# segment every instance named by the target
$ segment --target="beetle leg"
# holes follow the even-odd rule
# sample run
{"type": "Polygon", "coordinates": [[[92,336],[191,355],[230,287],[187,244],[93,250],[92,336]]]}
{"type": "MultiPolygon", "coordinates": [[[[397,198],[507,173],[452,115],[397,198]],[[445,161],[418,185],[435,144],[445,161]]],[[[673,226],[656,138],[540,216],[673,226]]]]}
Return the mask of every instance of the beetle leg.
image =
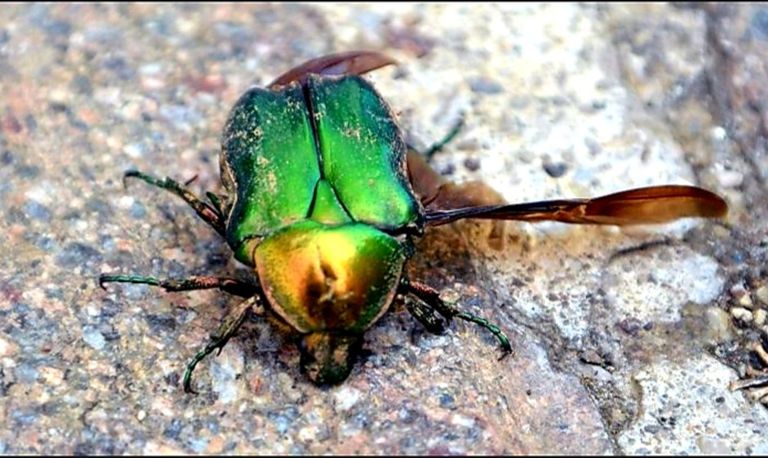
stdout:
{"type": "Polygon", "coordinates": [[[406,281],[403,282],[408,292],[412,294],[442,315],[449,321],[453,318],[457,318],[477,324],[491,332],[498,340],[502,348],[503,353],[500,359],[502,359],[513,351],[506,335],[496,326],[483,318],[474,315],[460,310],[440,299],[438,291],[428,285],[418,282],[406,281]]]}
{"type": "Polygon", "coordinates": [[[224,212],[222,211],[221,198],[217,195],[207,190],[206,195],[208,199],[211,203],[219,217],[224,220],[224,212]]]}
{"type": "Polygon", "coordinates": [[[231,337],[235,334],[245,320],[249,313],[254,313],[258,315],[265,314],[258,295],[254,295],[228,311],[217,330],[211,334],[211,340],[202,350],[198,352],[188,364],[185,370],[183,378],[183,386],[186,393],[196,393],[191,387],[191,376],[197,364],[208,355],[218,350],[217,356],[231,337]]]}
{"type": "Polygon", "coordinates": [[[202,276],[195,276],[185,279],[165,279],[163,280],[148,276],[124,275],[107,275],[103,274],[99,276],[99,286],[105,289],[104,283],[115,282],[141,284],[145,284],[162,287],[167,291],[182,291],[208,289],[217,288],[228,293],[243,297],[251,297],[257,294],[259,290],[256,286],[231,278],[225,278],[202,276]]]}
{"type": "Polygon", "coordinates": [[[167,190],[180,197],[192,207],[202,219],[217,231],[220,235],[225,236],[224,218],[220,210],[216,208],[209,205],[202,201],[190,191],[184,188],[177,182],[167,177],[162,180],[132,169],[124,174],[124,184],[126,178],[138,178],[151,185],[167,190]]]}
{"type": "MultiPolygon", "coordinates": [[[[418,153],[429,163],[434,155],[439,152],[448,144],[454,140],[464,126],[465,120],[463,114],[462,114],[456,123],[451,128],[445,136],[440,140],[434,143],[425,151],[418,153]]],[[[410,150],[417,151],[417,149],[410,145],[407,145],[410,150]]]]}
{"type": "Polygon", "coordinates": [[[424,206],[428,205],[436,197],[441,186],[445,181],[443,177],[433,169],[429,163],[433,155],[438,152],[457,136],[464,123],[463,115],[457,123],[453,126],[445,137],[428,148],[425,152],[421,152],[411,145],[407,144],[407,153],[406,158],[409,180],[415,192],[424,206]]]}
{"type": "Polygon", "coordinates": [[[411,314],[415,318],[423,325],[426,330],[433,334],[441,334],[445,331],[446,325],[445,321],[437,315],[435,309],[432,307],[419,300],[414,300],[409,297],[405,297],[404,302],[407,309],[411,314]]]}

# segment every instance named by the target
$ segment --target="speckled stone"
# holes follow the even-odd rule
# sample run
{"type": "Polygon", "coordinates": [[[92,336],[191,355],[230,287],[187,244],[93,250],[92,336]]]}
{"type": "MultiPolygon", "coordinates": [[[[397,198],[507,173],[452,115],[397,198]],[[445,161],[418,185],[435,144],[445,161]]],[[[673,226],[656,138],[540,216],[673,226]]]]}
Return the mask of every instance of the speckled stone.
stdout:
{"type": "Polygon", "coordinates": [[[755,426],[768,423],[768,411],[760,404],[749,405],[744,403],[742,395],[721,389],[734,375],[733,371],[725,367],[710,357],[702,355],[685,362],[660,361],[642,370],[634,377],[643,391],[642,414],[633,425],[619,436],[619,443],[628,454],[667,454],[672,455],[695,454],[749,454],[760,455],[768,453],[768,448],[762,430],[755,426]],[[694,390],[689,389],[691,385],[697,386],[694,390]],[[700,374],[709,374],[703,379],[700,374]]]}
{"type": "Polygon", "coordinates": [[[752,107],[763,106],[767,48],[764,5],[517,4],[483,5],[439,4],[41,4],[9,4],[0,9],[0,407],[0,454],[462,454],[765,453],[766,409],[726,386],[738,375],[725,365],[748,360],[747,328],[733,328],[727,310],[736,284],[762,305],[768,255],[765,132],[752,107]],[[402,64],[368,76],[392,107],[412,144],[425,148],[443,136],[462,115],[467,122],[456,140],[434,156],[434,167],[454,180],[484,180],[510,202],[604,194],[630,187],[667,183],[696,183],[724,195],[732,206],[727,226],[690,219],[656,228],[574,227],[553,223],[508,225],[503,250],[488,241],[489,225],[467,221],[434,229],[419,244],[408,274],[436,286],[459,307],[489,319],[509,334],[516,353],[500,361],[494,337],[473,325],[458,321],[442,336],[430,335],[398,305],[365,335],[365,353],[344,385],[316,388],[299,372],[299,353],[262,320],[248,321],[220,354],[201,361],[192,382],[199,395],[184,394],[180,382],[185,367],[238,299],[216,291],[169,293],[144,285],[97,285],[102,271],[182,278],[192,275],[249,276],[222,240],[176,197],[134,181],[123,187],[122,172],[137,169],[187,182],[194,192],[220,191],[218,160],[220,134],[230,107],[250,84],[262,85],[289,68],[318,55],[359,48],[387,51],[402,64]]]}

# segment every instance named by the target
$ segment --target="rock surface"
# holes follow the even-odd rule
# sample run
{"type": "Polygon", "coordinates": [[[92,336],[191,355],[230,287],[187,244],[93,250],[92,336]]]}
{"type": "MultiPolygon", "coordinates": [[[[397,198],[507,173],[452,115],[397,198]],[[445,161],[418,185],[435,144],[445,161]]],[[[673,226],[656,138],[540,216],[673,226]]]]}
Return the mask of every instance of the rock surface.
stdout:
{"type": "Polygon", "coordinates": [[[768,364],[758,356],[767,339],[768,279],[768,123],[765,88],[768,57],[768,8],[760,5],[437,5],[299,5],[19,4],[0,9],[0,454],[226,453],[495,454],[717,453],[764,454],[768,415],[752,391],[729,391],[731,381],[760,375],[768,364]],[[687,220],[659,227],[619,228],[507,223],[503,251],[488,244],[488,226],[468,221],[435,229],[422,240],[408,273],[434,286],[464,309],[487,318],[509,333],[516,354],[500,361],[494,338],[471,324],[456,321],[442,337],[429,334],[399,305],[366,335],[366,355],[342,386],[318,389],[299,373],[299,354],[262,321],[248,322],[218,356],[203,360],[194,376],[199,396],[183,394],[179,376],[237,298],[214,291],[171,293],[143,285],[97,286],[96,277],[104,271],[164,277],[250,275],[232,259],[228,246],[179,199],[136,182],[123,189],[121,173],[133,168],[187,182],[195,192],[218,191],[218,140],[229,108],[248,85],[262,85],[289,68],[318,55],[358,48],[386,51],[402,63],[369,75],[396,112],[411,144],[427,149],[464,115],[467,123],[456,140],[434,156],[433,166],[451,180],[484,180],[511,202],[598,195],[633,187],[666,183],[697,184],[724,195],[732,207],[727,223],[687,220]]]}

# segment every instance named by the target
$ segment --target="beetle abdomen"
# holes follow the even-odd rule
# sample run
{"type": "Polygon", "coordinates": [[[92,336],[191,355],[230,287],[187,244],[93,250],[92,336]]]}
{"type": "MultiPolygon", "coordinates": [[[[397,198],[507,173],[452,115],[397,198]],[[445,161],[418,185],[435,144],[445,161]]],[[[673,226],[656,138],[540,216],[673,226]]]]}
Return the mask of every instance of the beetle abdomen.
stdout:
{"type": "Polygon", "coordinates": [[[396,239],[368,225],[352,223],[336,226],[329,226],[307,220],[287,227],[266,238],[252,253],[261,284],[273,310],[300,333],[319,331],[338,331],[350,333],[361,333],[372,324],[386,311],[394,296],[406,257],[406,251],[396,239]]]}

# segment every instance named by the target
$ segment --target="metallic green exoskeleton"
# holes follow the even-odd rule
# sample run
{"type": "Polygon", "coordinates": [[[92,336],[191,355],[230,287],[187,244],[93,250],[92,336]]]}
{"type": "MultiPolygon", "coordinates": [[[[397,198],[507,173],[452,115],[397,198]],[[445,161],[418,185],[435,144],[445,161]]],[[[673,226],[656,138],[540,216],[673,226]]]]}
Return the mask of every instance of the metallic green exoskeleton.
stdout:
{"type": "Polygon", "coordinates": [[[184,389],[190,392],[190,376],[196,364],[209,353],[222,348],[250,313],[264,314],[279,329],[294,338],[301,352],[301,368],[315,383],[339,383],[348,377],[365,332],[386,312],[398,293],[405,297],[408,310],[432,332],[443,332],[446,319],[459,318],[477,323],[494,334],[507,354],[511,349],[508,339],[497,327],[478,317],[461,311],[441,300],[436,290],[403,277],[403,267],[414,251],[413,240],[428,226],[448,223],[463,218],[550,220],[588,224],[624,224],[660,222],[684,216],[722,216],[726,204],[712,193],[694,187],[668,186],[639,189],[593,199],[575,199],[508,205],[496,194],[475,183],[459,186],[443,182],[422,157],[407,147],[389,106],[361,74],[394,62],[379,53],[358,51],[322,57],[308,62],[282,75],[266,88],[250,88],[234,105],[223,133],[220,165],[224,196],[208,193],[209,203],[205,203],[170,178],[160,180],[134,170],[125,174],[175,193],[189,203],[201,217],[225,238],[239,261],[251,267],[257,279],[253,284],[229,278],[197,277],[181,280],[159,280],[148,276],[102,275],[99,282],[145,283],[176,291],[214,287],[247,298],[229,312],[210,342],[189,364],[184,378],[184,389]]]}

